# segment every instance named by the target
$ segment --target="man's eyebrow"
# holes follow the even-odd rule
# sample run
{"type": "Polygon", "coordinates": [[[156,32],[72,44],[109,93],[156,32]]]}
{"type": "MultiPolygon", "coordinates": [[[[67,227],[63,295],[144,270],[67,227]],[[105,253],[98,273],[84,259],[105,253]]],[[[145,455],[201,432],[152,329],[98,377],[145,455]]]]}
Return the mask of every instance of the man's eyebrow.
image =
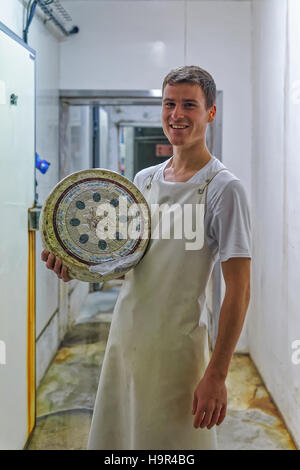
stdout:
{"type": "Polygon", "coordinates": [[[187,99],[189,98],[182,100],[185,102],[189,102],[198,103],[198,101],[194,99],[187,99]]]}
{"type": "MultiPolygon", "coordinates": [[[[198,101],[194,99],[190,99],[189,98],[181,100],[184,102],[189,102],[198,103],[198,101]]],[[[162,102],[169,101],[176,101],[175,99],[171,98],[166,98],[162,100],[164,101],[162,102]]]]}

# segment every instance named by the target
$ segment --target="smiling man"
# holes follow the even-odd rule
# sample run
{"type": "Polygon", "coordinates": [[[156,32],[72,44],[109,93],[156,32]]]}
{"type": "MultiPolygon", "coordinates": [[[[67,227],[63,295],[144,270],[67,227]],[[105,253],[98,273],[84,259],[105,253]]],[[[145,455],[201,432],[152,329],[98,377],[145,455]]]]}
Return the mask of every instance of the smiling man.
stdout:
{"type": "Polygon", "coordinates": [[[206,240],[200,250],[186,250],[185,239],[173,239],[151,238],[146,254],[137,266],[127,274],[114,311],[110,334],[101,374],[89,439],[88,449],[217,449],[216,426],[222,423],[226,415],[227,397],[225,381],[232,356],[242,329],[250,297],[250,219],[247,199],[242,184],[206,147],[206,126],[215,119],[216,86],[210,74],[197,66],[185,66],[170,72],[163,81],[162,122],[164,132],[173,146],[173,156],[164,163],[139,171],[134,180],[150,205],[173,204],[188,205],[206,204],[202,222],[206,240]],[[215,260],[221,259],[226,291],[220,314],[217,339],[213,354],[209,357],[207,325],[203,321],[203,308],[205,304],[205,291],[215,260]]]}
{"type": "MultiPolygon", "coordinates": [[[[173,156],[164,163],[139,171],[134,180],[150,205],[177,204],[183,208],[189,205],[198,208],[202,204],[201,222],[204,233],[204,242],[200,249],[188,249],[184,234],[181,239],[152,237],[145,255],[136,267],[127,273],[115,307],[99,383],[87,449],[123,449],[192,450],[217,449],[216,425],[220,425],[226,416],[227,394],[225,382],[232,356],[242,329],[250,297],[250,272],[251,248],[249,208],[243,184],[206,147],[206,126],[215,119],[216,85],[210,74],[198,66],[186,66],[171,71],[163,81],[162,122],[164,132],[173,146],[173,156]],[[221,261],[226,290],[221,309],[216,343],[211,358],[209,354],[207,325],[203,320],[206,289],[216,259],[221,261]]],[[[68,281],[67,273],[61,265],[44,253],[44,260],[63,280],[68,281]]]]}

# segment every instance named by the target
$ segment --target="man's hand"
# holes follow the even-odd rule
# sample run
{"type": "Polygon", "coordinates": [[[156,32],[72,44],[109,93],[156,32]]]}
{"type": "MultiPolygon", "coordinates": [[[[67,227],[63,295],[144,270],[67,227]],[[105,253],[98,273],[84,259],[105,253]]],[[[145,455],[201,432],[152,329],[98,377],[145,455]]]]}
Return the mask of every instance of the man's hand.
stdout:
{"type": "Polygon", "coordinates": [[[69,277],[67,267],[63,265],[61,259],[56,257],[51,253],[48,250],[44,249],[41,254],[41,260],[45,262],[46,262],[46,267],[49,269],[54,271],[59,279],[61,279],[65,282],[69,282],[73,279],[69,277]]]}
{"type": "Polygon", "coordinates": [[[250,268],[251,258],[229,258],[226,262],[222,262],[222,269],[226,286],[226,290],[221,309],[218,328],[218,333],[215,346],[209,363],[202,379],[199,383],[194,393],[193,410],[193,414],[196,413],[194,421],[194,427],[207,427],[209,429],[215,424],[219,425],[225,418],[227,403],[227,393],[225,384],[225,380],[228,372],[230,362],[241,331],[248,306],[250,297],[250,268]]]}
{"type": "Polygon", "coordinates": [[[209,430],[212,426],[221,424],[225,417],[227,405],[227,392],[224,379],[220,379],[213,376],[207,376],[205,374],[199,383],[194,393],[193,408],[193,414],[195,415],[194,424],[195,428],[201,427],[202,428],[207,427],[209,430]]]}

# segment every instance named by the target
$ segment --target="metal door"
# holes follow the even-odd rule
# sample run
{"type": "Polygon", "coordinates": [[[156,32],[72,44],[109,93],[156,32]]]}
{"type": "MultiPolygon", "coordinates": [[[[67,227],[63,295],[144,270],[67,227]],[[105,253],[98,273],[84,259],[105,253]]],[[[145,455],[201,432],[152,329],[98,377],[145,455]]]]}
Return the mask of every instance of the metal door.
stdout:
{"type": "Polygon", "coordinates": [[[34,396],[35,390],[34,365],[34,308],[35,304],[34,293],[34,232],[28,231],[28,210],[34,206],[35,184],[35,52],[28,47],[13,33],[0,22],[0,174],[1,178],[0,191],[1,223],[0,242],[0,337],[2,354],[0,358],[0,449],[23,449],[34,424],[34,396]]]}

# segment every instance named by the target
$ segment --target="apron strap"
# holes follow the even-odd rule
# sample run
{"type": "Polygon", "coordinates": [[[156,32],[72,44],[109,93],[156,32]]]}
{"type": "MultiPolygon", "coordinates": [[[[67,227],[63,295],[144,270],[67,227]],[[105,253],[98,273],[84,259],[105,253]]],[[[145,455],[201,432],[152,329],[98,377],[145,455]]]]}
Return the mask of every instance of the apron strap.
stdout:
{"type": "Polygon", "coordinates": [[[147,184],[146,183],[146,188],[149,189],[150,189],[152,182],[155,172],[154,172],[148,176],[148,180],[149,180],[147,184]]]}
{"type": "Polygon", "coordinates": [[[202,194],[203,194],[208,185],[213,179],[216,175],[222,171],[230,171],[226,168],[222,168],[224,169],[221,169],[214,173],[211,177],[206,180],[204,184],[203,184],[199,190],[199,193],[202,194]]]}
{"type": "Polygon", "coordinates": [[[226,168],[222,168],[224,169],[221,169],[215,173],[208,179],[206,181],[202,187],[202,188],[199,189],[199,192],[201,195],[199,203],[202,203],[202,200],[204,195],[203,193],[205,192],[204,212],[204,216],[206,215],[207,205],[207,188],[209,184],[213,179],[216,175],[222,171],[230,171],[226,168]]]}
{"type": "Polygon", "coordinates": [[[162,162],[162,163],[158,165],[152,173],[147,177],[148,181],[149,182],[147,182],[145,187],[149,190],[151,186],[153,178],[156,172],[158,172],[160,169],[165,163],[166,162],[162,162]]]}

